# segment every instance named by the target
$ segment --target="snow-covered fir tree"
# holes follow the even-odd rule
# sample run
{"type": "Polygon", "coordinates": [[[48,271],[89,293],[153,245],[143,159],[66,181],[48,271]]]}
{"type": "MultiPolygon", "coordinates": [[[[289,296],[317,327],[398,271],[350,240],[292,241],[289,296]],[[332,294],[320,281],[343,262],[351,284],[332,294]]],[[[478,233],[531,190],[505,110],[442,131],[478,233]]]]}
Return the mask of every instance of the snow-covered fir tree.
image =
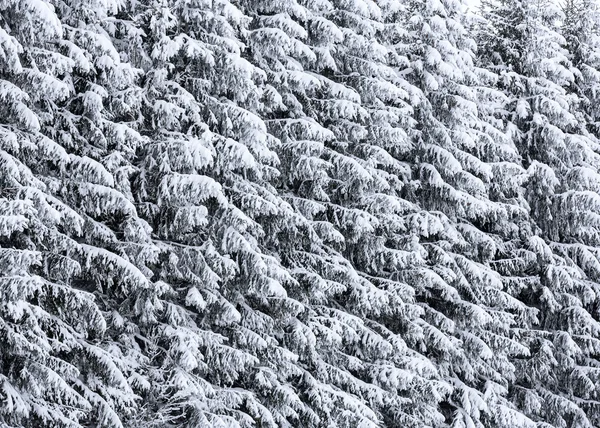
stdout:
{"type": "Polygon", "coordinates": [[[128,97],[139,75],[112,45],[108,15],[116,11],[116,5],[99,2],[60,2],[54,5],[38,0],[2,3],[2,154],[2,328],[5,346],[2,353],[3,403],[1,421],[10,426],[78,426],[90,423],[118,427],[125,426],[137,410],[138,399],[130,376],[135,376],[136,362],[129,358],[129,346],[115,339],[110,328],[111,319],[142,319],[145,298],[152,286],[148,279],[151,274],[144,266],[151,255],[140,253],[138,246],[149,240],[150,228],[137,214],[130,191],[131,162],[142,139],[135,129],[137,97],[128,97]]]}
{"type": "MultiPolygon", "coordinates": [[[[597,368],[593,362],[598,350],[597,310],[596,306],[597,224],[598,209],[595,179],[598,169],[598,140],[590,130],[586,95],[592,92],[580,82],[593,82],[585,63],[583,46],[593,35],[573,27],[569,28],[568,42],[561,33],[561,23],[567,25],[578,9],[573,2],[567,5],[567,16],[550,1],[485,3],[487,27],[482,30],[483,63],[499,74],[499,87],[508,96],[503,113],[508,124],[507,130],[516,143],[528,176],[524,186],[533,226],[518,267],[514,262],[511,271],[523,281],[522,300],[540,310],[539,323],[521,332],[520,336],[530,351],[531,357],[518,361],[516,380],[510,391],[513,401],[528,415],[546,426],[593,426],[597,413],[596,392],[597,368]],[[571,43],[571,54],[563,47],[571,43]]],[[[593,23],[582,21],[582,25],[591,28],[593,23]]]]}
{"type": "Polygon", "coordinates": [[[405,31],[396,45],[409,61],[405,77],[423,92],[415,108],[416,121],[413,198],[421,209],[415,216],[412,231],[420,242],[426,256],[427,266],[412,277],[424,309],[425,335],[421,345],[442,370],[442,375],[451,388],[442,405],[445,420],[456,426],[533,426],[506,399],[506,388],[516,369],[509,358],[528,354],[526,350],[515,338],[515,328],[528,326],[535,318],[535,310],[518,301],[504,285],[500,274],[491,267],[493,260],[515,236],[526,212],[519,198],[519,191],[506,183],[509,177],[517,178],[525,173],[517,162],[518,155],[511,141],[501,133],[501,125],[495,118],[495,111],[504,96],[493,88],[494,76],[474,66],[475,45],[465,29],[462,2],[412,1],[402,13],[405,31]]]}

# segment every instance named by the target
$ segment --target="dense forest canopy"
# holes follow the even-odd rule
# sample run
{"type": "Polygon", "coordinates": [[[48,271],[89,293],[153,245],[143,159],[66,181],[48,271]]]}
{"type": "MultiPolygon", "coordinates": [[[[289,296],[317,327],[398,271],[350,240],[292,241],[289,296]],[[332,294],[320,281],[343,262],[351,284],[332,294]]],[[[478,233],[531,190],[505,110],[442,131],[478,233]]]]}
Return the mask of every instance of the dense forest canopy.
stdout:
{"type": "Polygon", "coordinates": [[[455,0],[0,0],[0,424],[4,427],[221,427],[600,428],[600,8],[595,0],[483,0],[476,3],[455,0]]]}

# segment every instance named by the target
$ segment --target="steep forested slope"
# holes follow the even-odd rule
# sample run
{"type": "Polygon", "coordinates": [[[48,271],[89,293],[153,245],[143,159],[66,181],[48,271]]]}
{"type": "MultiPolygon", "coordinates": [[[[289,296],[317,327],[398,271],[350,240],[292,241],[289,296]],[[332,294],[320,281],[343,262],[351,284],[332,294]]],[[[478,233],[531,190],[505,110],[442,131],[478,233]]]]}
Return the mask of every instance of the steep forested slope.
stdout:
{"type": "Polygon", "coordinates": [[[15,427],[579,427],[600,426],[600,112],[600,12],[595,0],[568,0],[561,9],[549,0],[486,0],[473,14],[458,0],[0,0],[0,339],[0,425],[15,427]]]}

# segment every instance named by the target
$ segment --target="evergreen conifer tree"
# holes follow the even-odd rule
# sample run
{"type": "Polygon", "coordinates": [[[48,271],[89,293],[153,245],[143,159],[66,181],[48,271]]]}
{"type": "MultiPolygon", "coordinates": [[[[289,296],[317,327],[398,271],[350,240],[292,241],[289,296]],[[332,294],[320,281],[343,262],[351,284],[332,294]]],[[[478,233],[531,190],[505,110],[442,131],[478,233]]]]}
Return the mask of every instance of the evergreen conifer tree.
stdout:
{"type": "Polygon", "coordinates": [[[518,361],[516,378],[511,393],[514,402],[528,415],[546,426],[594,426],[590,416],[595,415],[595,368],[589,363],[597,351],[597,322],[594,317],[596,288],[594,267],[598,262],[594,250],[596,231],[594,219],[597,215],[593,180],[598,168],[597,142],[586,126],[584,92],[578,88],[578,77],[582,75],[568,57],[578,58],[577,49],[572,43],[573,55],[564,49],[568,41],[560,34],[560,23],[567,18],[550,2],[503,1],[486,4],[486,18],[492,32],[483,31],[481,43],[486,52],[485,63],[500,74],[499,87],[508,95],[505,110],[511,136],[516,142],[529,176],[525,186],[531,216],[536,225],[523,248],[520,268],[513,263],[511,271],[523,280],[522,298],[527,304],[540,309],[539,324],[522,331],[523,343],[530,349],[531,357],[518,361]]]}
{"type": "Polygon", "coordinates": [[[2,199],[3,237],[1,253],[3,274],[2,325],[7,347],[2,354],[3,395],[6,405],[2,413],[2,423],[20,426],[77,426],[91,422],[106,426],[122,427],[136,411],[138,400],[129,377],[134,370],[128,357],[128,347],[115,341],[107,321],[110,317],[143,318],[140,308],[152,288],[148,271],[142,271],[147,255],[131,249],[148,237],[147,224],[139,219],[129,191],[129,176],[136,143],[142,140],[122,112],[135,110],[135,98],[123,99],[123,89],[135,86],[136,72],[120,59],[105,25],[109,14],[117,12],[116,6],[99,2],[62,2],[55,5],[36,0],[28,2],[4,2],[0,8],[3,22],[2,138],[3,168],[2,199]]]}

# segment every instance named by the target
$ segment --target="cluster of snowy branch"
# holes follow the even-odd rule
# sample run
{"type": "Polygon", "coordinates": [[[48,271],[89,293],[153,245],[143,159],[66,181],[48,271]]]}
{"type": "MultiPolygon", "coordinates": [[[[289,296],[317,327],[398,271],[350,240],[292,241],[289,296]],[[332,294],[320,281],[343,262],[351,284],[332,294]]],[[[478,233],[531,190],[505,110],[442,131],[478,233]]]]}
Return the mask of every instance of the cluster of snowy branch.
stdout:
{"type": "Polygon", "coordinates": [[[600,426],[600,10],[594,0],[567,0],[560,7],[550,0],[483,0],[476,11],[463,0],[0,0],[0,424],[4,427],[215,427],[590,428],[600,426]]]}

